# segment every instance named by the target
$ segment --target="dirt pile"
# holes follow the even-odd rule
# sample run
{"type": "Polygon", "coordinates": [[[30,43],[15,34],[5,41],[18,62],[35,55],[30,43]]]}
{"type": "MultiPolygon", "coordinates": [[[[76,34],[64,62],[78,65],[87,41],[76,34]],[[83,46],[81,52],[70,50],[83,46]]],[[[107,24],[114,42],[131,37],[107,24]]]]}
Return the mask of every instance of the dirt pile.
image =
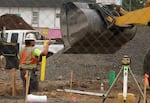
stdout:
{"type": "Polygon", "coordinates": [[[0,16],[0,29],[1,31],[4,26],[5,26],[7,30],[9,30],[12,29],[10,30],[17,29],[27,29],[32,30],[33,28],[27,23],[23,20],[23,18],[14,14],[7,14],[0,16]]]}
{"type": "Polygon", "coordinates": [[[129,55],[131,58],[131,67],[134,73],[138,77],[142,79],[143,75],[143,66],[144,58],[146,54],[149,49],[150,40],[150,36],[149,34],[150,30],[149,27],[138,27],[137,30],[135,37],[129,42],[120,49],[120,50],[113,54],[65,54],[55,55],[47,59],[47,63],[46,76],[47,80],[56,79],[60,76],[64,77],[62,78],[64,79],[68,79],[70,71],[73,70],[74,72],[74,78],[77,79],[81,80],[86,79],[96,79],[94,78],[99,77],[102,79],[108,79],[109,77],[108,78],[109,71],[113,70],[117,73],[119,72],[121,64],[121,60],[124,55],[129,55]]]}

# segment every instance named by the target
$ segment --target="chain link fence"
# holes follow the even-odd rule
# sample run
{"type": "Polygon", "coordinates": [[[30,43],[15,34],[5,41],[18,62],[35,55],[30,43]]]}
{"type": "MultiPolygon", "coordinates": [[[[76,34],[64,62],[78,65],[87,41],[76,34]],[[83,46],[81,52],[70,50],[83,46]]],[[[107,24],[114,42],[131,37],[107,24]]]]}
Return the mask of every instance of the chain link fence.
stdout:
{"type": "MultiPolygon", "coordinates": [[[[37,29],[41,32],[46,36],[55,39],[55,32],[57,36],[62,38],[65,44],[65,50],[55,54],[47,58],[46,75],[46,80],[69,79],[70,72],[73,71],[74,75],[74,79],[80,80],[101,78],[102,79],[108,79],[109,71],[113,70],[117,73],[120,69],[121,65],[121,60],[125,54],[130,56],[132,61],[131,65],[134,73],[139,76],[143,76],[143,65],[144,57],[148,51],[150,38],[149,34],[150,30],[148,27],[142,27],[144,26],[137,27],[133,26],[128,28],[122,27],[118,27],[116,26],[112,27],[111,24],[107,24],[105,18],[110,12],[110,16],[114,15],[119,16],[118,12],[111,11],[112,7],[111,6],[102,8],[96,6],[83,4],[83,5],[78,4],[78,6],[73,6],[75,5],[70,4],[67,8],[64,16],[68,15],[64,20],[60,22],[60,16],[62,16],[59,5],[55,8],[54,6],[50,7],[35,7],[32,4],[31,7],[21,7],[21,5],[17,7],[0,7],[0,15],[9,14],[15,14],[23,18],[28,24],[37,29]],[[63,35],[59,35],[63,33],[61,32],[65,33],[63,35]],[[61,27],[65,27],[62,29],[61,27]]],[[[7,21],[7,24],[11,24],[15,21],[7,21]]],[[[132,10],[139,7],[132,5],[132,10]]],[[[128,8],[127,3],[123,4],[128,8]]],[[[142,20],[143,18],[138,17],[142,20]]],[[[129,18],[128,17],[127,22],[129,18]]]]}

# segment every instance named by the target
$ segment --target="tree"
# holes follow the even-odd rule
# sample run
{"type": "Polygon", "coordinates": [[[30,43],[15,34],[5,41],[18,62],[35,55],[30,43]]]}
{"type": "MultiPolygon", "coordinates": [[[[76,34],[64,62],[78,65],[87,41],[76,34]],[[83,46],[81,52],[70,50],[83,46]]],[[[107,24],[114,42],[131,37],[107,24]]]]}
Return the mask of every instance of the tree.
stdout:
{"type": "Polygon", "coordinates": [[[131,11],[145,7],[144,6],[144,2],[145,4],[146,0],[123,0],[123,8],[124,8],[129,11],[131,11]]]}

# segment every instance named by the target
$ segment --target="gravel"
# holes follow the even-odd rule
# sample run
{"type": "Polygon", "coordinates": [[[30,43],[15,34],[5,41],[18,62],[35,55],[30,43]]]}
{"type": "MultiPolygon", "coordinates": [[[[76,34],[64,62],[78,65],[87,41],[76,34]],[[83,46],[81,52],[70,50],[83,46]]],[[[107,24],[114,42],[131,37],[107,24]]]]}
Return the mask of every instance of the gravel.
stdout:
{"type": "Polygon", "coordinates": [[[59,79],[60,76],[62,80],[63,79],[69,79],[69,75],[72,70],[74,79],[80,80],[89,79],[95,79],[98,77],[100,77],[100,79],[108,79],[109,77],[108,75],[111,70],[117,71],[116,72],[117,74],[121,67],[121,59],[122,59],[124,55],[128,55],[131,59],[131,65],[130,65],[133,72],[137,77],[141,78],[143,75],[143,65],[144,57],[149,48],[150,40],[150,34],[149,36],[150,31],[149,27],[138,27],[137,30],[137,32],[134,38],[121,48],[120,50],[113,54],[65,54],[59,53],[48,58],[47,60],[46,79],[49,80],[55,80],[59,79]]]}

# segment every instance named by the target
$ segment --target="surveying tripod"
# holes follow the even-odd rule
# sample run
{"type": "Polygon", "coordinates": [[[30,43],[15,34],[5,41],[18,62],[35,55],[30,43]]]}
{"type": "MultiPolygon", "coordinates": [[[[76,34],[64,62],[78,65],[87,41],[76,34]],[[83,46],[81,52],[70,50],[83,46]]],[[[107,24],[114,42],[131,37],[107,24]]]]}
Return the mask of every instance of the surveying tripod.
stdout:
{"type": "Polygon", "coordinates": [[[121,63],[122,61],[122,66],[114,81],[108,90],[104,95],[103,103],[104,103],[104,102],[108,96],[116,82],[123,71],[123,99],[124,103],[126,103],[127,95],[128,81],[128,71],[130,73],[136,84],[142,96],[144,97],[144,94],[135,77],[130,67],[130,58],[126,55],[125,55],[122,60],[121,63]]]}

